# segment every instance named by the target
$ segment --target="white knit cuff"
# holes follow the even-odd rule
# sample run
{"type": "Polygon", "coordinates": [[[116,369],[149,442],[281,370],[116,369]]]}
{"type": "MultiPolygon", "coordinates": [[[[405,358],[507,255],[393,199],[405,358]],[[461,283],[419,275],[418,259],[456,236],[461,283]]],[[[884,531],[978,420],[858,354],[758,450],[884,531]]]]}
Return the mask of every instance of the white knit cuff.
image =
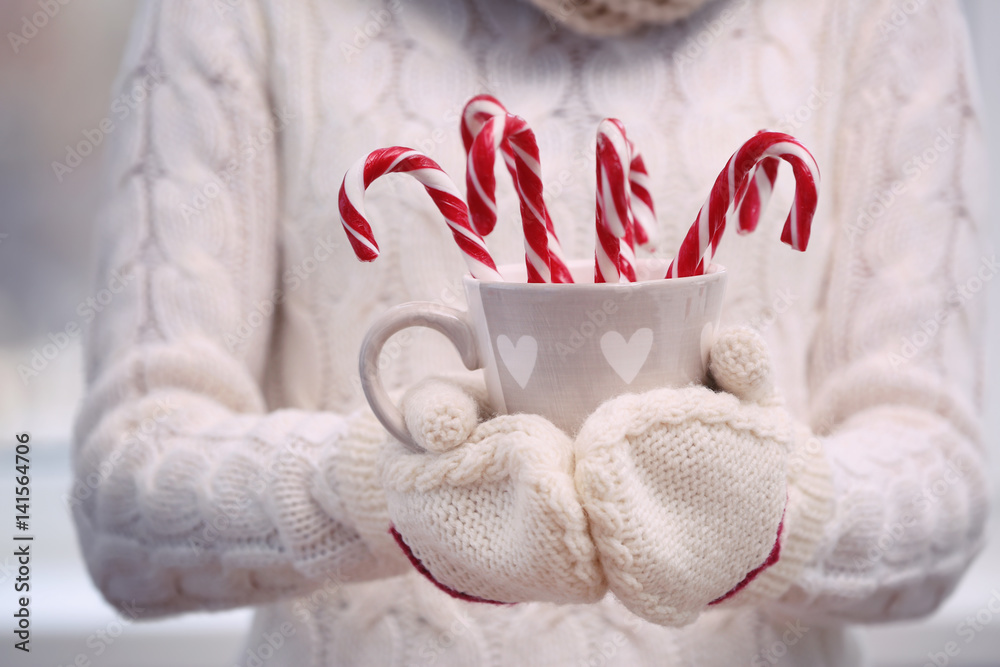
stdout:
{"type": "Polygon", "coordinates": [[[825,526],[833,515],[834,493],[831,468],[821,440],[802,424],[797,424],[795,450],[789,453],[787,490],[788,496],[780,542],[780,555],[778,561],[755,578],[742,590],[731,598],[719,603],[717,607],[760,605],[780,599],[787,594],[796,582],[807,564],[815,557],[823,535],[825,526]]]}
{"type": "Polygon", "coordinates": [[[377,462],[390,437],[368,408],[353,413],[349,418],[349,426],[346,433],[336,444],[336,455],[329,460],[324,476],[336,491],[340,501],[340,512],[359,534],[375,560],[373,574],[378,577],[395,576],[409,571],[410,565],[390,533],[390,524],[385,493],[377,474],[377,462]]]}

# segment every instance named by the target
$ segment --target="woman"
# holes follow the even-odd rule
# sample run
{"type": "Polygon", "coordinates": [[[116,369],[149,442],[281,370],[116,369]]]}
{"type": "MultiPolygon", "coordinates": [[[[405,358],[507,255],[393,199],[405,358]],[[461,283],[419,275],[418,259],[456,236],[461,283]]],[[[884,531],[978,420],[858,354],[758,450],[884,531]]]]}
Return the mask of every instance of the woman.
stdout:
{"type": "MultiPolygon", "coordinates": [[[[855,665],[859,648],[843,624],[920,617],[941,604],[981,546],[987,505],[981,436],[983,302],[971,287],[983,265],[976,249],[983,211],[982,141],[964,26],[956,3],[751,0],[515,1],[463,0],[150,2],[141,5],[119,85],[156,70],[163,80],[113,135],[99,281],[115,270],[133,272],[130,288],[94,320],[88,343],[88,392],[77,423],[76,475],[99,482],[74,505],[80,540],[94,580],[112,604],[141,606],[147,616],[254,605],[259,613],[241,659],[248,665],[766,664],[855,665]],[[568,257],[593,253],[593,132],[601,117],[621,117],[647,159],[660,216],[658,248],[672,254],[729,154],[763,126],[794,134],[817,156],[824,178],[810,249],[800,256],[776,242],[792,190],[786,173],[756,234],[726,239],[716,259],[732,272],[722,319],[757,330],[721,337],[712,354],[717,394],[696,387],[617,399],[597,411],[575,440],[536,417],[500,417],[475,425],[476,405],[459,384],[416,382],[460,366],[443,341],[411,332],[382,375],[406,394],[411,430],[431,452],[413,456],[392,443],[364,406],[356,376],[357,350],[366,327],[389,305],[414,300],[457,301],[462,263],[439,216],[415,183],[373,187],[367,200],[383,253],[373,265],[357,264],[338,226],[337,188],[350,163],[378,146],[406,144],[430,154],[453,176],[464,172],[458,118],[466,98],[488,91],[531,123],[540,141],[550,209],[568,257]],[[404,475],[435,475],[440,465],[512,451],[489,483],[414,489],[404,475]],[[700,456],[686,468],[667,461],[692,434],[706,430],[705,405],[717,408],[706,451],[736,452],[722,470],[742,483],[724,485],[700,456]],[[587,481],[625,470],[622,497],[601,496],[587,481]],[[654,517],[637,538],[616,529],[615,515],[625,522],[654,517]],[[530,463],[538,447],[566,454],[557,463],[530,463]],[[457,516],[447,507],[476,497],[475,515],[457,516]],[[742,501],[733,512],[719,500],[735,487],[742,501]]],[[[512,188],[505,189],[491,246],[498,262],[517,261],[522,252],[512,188]]]]}

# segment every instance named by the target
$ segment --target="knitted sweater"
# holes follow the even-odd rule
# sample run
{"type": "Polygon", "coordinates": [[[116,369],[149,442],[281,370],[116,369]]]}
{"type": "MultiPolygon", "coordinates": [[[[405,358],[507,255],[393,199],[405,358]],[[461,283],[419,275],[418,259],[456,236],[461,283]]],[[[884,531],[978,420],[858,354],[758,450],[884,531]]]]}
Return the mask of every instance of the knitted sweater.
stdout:
{"type": "MultiPolygon", "coordinates": [[[[155,73],[148,96],[109,138],[108,196],[101,216],[99,284],[118,272],[128,285],[91,323],[86,350],[87,393],[76,423],[74,515],[91,575],[110,603],[143,608],[147,616],[252,605],[260,607],[247,649],[279,645],[267,665],[542,665],[749,664],[854,665],[858,659],[844,623],[884,621],[928,615],[946,597],[981,546],[987,504],[981,439],[983,284],[997,268],[978,246],[984,211],[983,148],[966,32],[955,2],[738,0],[709,3],[683,21],[597,39],[568,31],[527,3],[486,0],[312,0],[150,0],[141,5],[118,85],[128,91],[155,73]],[[683,629],[640,622],[610,596],[596,605],[476,605],[449,598],[412,570],[390,539],[372,463],[378,433],[365,417],[356,368],[360,341],[369,324],[390,305],[418,299],[461,305],[463,260],[424,191],[403,176],[378,182],[366,200],[383,255],[371,265],[356,262],[337,220],[337,190],[346,168],[373,148],[401,143],[426,151],[458,180],[465,171],[457,118],[466,98],[488,91],[530,122],[539,139],[548,204],[569,258],[593,256],[594,134],[601,117],[621,117],[646,159],[661,220],[655,247],[671,256],[729,155],[761,127],[788,131],[814,151],[825,178],[809,251],[798,255],[777,240],[793,192],[791,173],[782,171],[769,211],[752,236],[727,235],[716,258],[731,274],[722,320],[757,327],[775,352],[776,379],[791,411],[820,437],[832,467],[835,509],[817,554],[782,600],[761,607],[711,610],[683,629]]],[[[386,348],[385,382],[399,390],[430,374],[462,368],[457,356],[436,333],[411,329],[386,348]]],[[[500,181],[500,220],[488,243],[499,263],[524,257],[516,200],[508,181],[500,181]]]]}

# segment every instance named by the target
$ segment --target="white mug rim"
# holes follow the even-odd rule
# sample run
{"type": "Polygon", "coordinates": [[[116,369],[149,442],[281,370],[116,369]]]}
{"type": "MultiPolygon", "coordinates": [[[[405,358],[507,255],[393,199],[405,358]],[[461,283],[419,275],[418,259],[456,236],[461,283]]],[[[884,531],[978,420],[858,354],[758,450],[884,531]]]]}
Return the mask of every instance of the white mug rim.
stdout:
{"type": "MultiPolygon", "coordinates": [[[[714,263],[709,265],[707,273],[701,275],[673,278],[659,278],[642,280],[635,282],[603,283],[530,283],[519,281],[484,281],[476,278],[468,273],[464,274],[463,281],[467,288],[478,286],[479,289],[503,290],[547,290],[586,289],[600,291],[630,289],[640,286],[664,286],[668,285],[679,286],[706,280],[713,281],[721,279],[727,273],[726,266],[714,263]]],[[[524,264],[508,263],[497,267],[499,272],[503,277],[515,272],[525,273],[524,264]]],[[[566,263],[571,269],[593,267],[593,260],[572,260],[566,263]]],[[[643,258],[637,260],[637,263],[648,263],[661,260],[643,258]]]]}

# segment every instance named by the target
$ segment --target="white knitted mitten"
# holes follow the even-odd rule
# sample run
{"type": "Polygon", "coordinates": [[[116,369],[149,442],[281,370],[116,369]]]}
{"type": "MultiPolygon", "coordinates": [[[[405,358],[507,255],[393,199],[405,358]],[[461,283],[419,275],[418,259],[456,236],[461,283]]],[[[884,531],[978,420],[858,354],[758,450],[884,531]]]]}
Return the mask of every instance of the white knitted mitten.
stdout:
{"type": "Polygon", "coordinates": [[[702,386],[660,390],[618,397],[602,405],[585,423],[576,439],[576,484],[610,589],[633,613],[662,625],[682,625],[693,621],[709,604],[775,599],[784,593],[816,549],[832,496],[827,465],[818,441],[793,420],[774,393],[766,347],[759,335],[747,327],[724,332],[712,346],[710,371],[721,393],[702,386]]]}
{"type": "Polygon", "coordinates": [[[417,569],[448,593],[464,599],[488,602],[542,601],[568,603],[594,602],[604,596],[606,586],[573,481],[573,444],[568,436],[544,418],[532,415],[501,416],[476,424],[476,403],[456,385],[436,380],[420,384],[404,398],[404,413],[415,440],[428,451],[416,454],[397,442],[388,446],[380,463],[381,479],[385,489],[394,535],[417,569]]]}

